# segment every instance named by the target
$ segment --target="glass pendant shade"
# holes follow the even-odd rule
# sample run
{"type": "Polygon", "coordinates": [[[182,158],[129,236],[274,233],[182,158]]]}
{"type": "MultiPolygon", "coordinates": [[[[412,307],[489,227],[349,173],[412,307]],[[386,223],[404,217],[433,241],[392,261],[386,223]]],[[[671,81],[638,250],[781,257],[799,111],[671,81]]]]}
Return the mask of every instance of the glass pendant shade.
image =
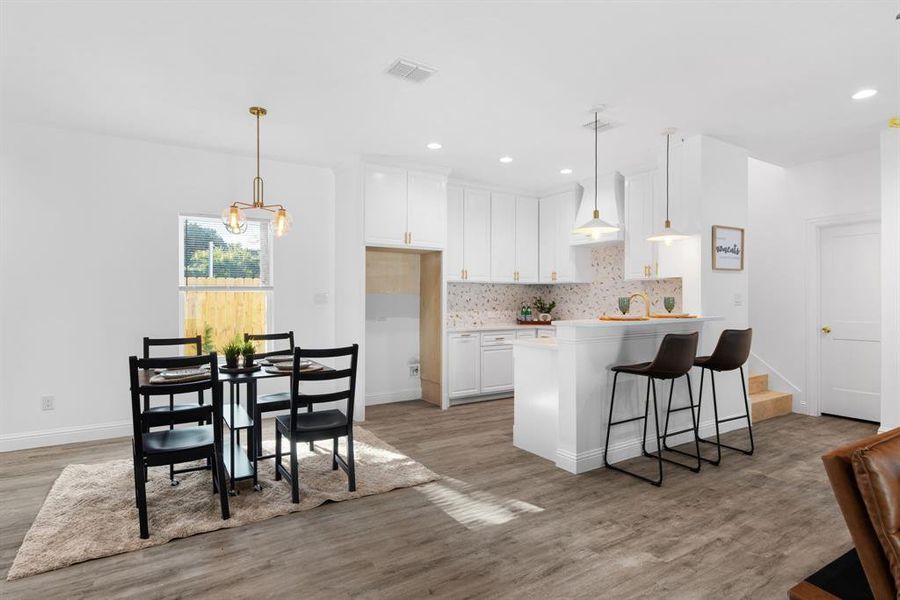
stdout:
{"type": "Polygon", "coordinates": [[[576,234],[589,236],[594,239],[599,239],[603,234],[618,232],[620,228],[601,219],[599,214],[599,210],[594,210],[592,218],[574,230],[576,234]]]}
{"type": "Polygon", "coordinates": [[[682,233],[677,230],[672,228],[670,220],[666,220],[664,229],[657,231],[647,238],[647,241],[656,242],[661,242],[668,246],[674,241],[686,239],[690,237],[689,235],[682,233]]]}
{"type": "Polygon", "coordinates": [[[280,208],[276,213],[272,223],[274,235],[277,237],[281,237],[289,232],[292,225],[292,217],[285,208],[280,208]]]}
{"type": "Polygon", "coordinates": [[[243,210],[236,206],[232,206],[226,207],[222,214],[222,221],[228,231],[233,234],[241,234],[245,232],[247,228],[246,218],[243,210]]]}

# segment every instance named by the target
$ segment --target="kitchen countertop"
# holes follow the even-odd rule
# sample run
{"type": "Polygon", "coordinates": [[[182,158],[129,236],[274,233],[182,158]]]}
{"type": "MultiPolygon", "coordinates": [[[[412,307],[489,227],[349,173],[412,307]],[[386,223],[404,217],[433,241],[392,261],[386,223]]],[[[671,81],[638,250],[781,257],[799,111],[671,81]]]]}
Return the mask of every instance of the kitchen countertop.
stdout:
{"type": "Polygon", "coordinates": [[[457,327],[447,328],[447,333],[470,332],[477,332],[507,330],[550,329],[554,328],[556,322],[545,325],[520,325],[516,323],[504,323],[484,324],[479,326],[457,327]]]}

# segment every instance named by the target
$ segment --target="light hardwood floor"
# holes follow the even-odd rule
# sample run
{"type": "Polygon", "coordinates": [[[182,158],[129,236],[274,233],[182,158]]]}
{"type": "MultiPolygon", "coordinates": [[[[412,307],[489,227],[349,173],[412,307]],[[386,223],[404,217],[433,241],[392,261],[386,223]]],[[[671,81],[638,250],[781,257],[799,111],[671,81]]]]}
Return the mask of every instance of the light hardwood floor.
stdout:
{"type": "MultiPolygon", "coordinates": [[[[786,589],[852,546],[826,479],[818,456],[836,445],[874,432],[873,425],[825,417],[784,416],[757,425],[757,454],[752,457],[728,453],[721,468],[706,466],[699,475],[670,466],[663,487],[658,489],[621,474],[600,470],[575,477],[511,445],[512,400],[459,406],[445,412],[419,401],[368,407],[366,428],[447,478],[435,484],[325,506],[244,527],[205,534],[137,552],[96,560],[13,582],[0,581],[0,597],[5,598],[403,598],[786,598],[786,589]]],[[[56,476],[67,463],[103,461],[130,455],[128,439],[116,440],[0,454],[0,575],[4,578],[17,548],[56,476]]]]}

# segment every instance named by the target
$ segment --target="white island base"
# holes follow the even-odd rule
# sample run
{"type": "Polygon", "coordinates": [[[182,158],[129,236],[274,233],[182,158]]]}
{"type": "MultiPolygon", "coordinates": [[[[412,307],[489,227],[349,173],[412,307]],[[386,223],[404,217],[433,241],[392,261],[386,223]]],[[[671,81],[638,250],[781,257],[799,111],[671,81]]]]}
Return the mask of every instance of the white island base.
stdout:
{"type": "MultiPolygon", "coordinates": [[[[603,454],[613,378],[611,366],[651,361],[666,333],[700,332],[699,353],[710,353],[717,340],[720,327],[703,327],[719,317],[700,317],[692,319],[654,319],[646,321],[556,321],[556,339],[516,340],[514,350],[514,371],[515,385],[513,441],[515,446],[552,461],[559,467],[573,473],[580,473],[604,466],[603,454]]],[[[621,374],[618,379],[615,408],[615,421],[643,415],[647,378],[621,374]]],[[[610,462],[614,462],[641,455],[642,420],[613,427],[610,443],[610,462]]],[[[734,402],[739,394],[739,374],[723,373],[717,380],[720,420],[743,413],[743,401],[734,402]]],[[[712,411],[712,395],[707,381],[700,435],[709,438],[715,435],[712,411]]],[[[670,382],[656,381],[656,389],[661,434],[664,426],[670,382]]],[[[688,391],[685,377],[675,381],[672,408],[688,406],[688,391]]],[[[690,410],[672,414],[669,430],[676,431],[691,427],[690,410]]],[[[699,394],[699,370],[695,368],[691,375],[695,405],[699,394]]],[[[746,420],[720,424],[720,432],[746,427],[746,420]]],[[[647,451],[656,450],[651,413],[648,431],[647,451]]],[[[670,447],[691,440],[692,434],[686,433],[669,439],[670,447]]]]}

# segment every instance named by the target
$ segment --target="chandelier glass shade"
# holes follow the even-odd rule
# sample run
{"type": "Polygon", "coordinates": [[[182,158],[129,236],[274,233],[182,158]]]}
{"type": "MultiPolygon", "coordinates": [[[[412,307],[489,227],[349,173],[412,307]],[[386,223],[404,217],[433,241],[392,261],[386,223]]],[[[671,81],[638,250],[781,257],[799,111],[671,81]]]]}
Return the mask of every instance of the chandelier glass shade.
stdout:
{"type": "Polygon", "coordinates": [[[292,224],[292,217],[282,204],[266,204],[264,200],[264,182],[260,175],[260,118],[268,113],[264,107],[254,106],[248,110],[256,119],[256,175],[253,180],[252,202],[248,203],[237,201],[226,207],[222,213],[222,221],[228,231],[233,234],[242,234],[247,230],[246,210],[262,210],[273,214],[272,223],[273,232],[276,237],[280,237],[289,232],[292,224]]]}

